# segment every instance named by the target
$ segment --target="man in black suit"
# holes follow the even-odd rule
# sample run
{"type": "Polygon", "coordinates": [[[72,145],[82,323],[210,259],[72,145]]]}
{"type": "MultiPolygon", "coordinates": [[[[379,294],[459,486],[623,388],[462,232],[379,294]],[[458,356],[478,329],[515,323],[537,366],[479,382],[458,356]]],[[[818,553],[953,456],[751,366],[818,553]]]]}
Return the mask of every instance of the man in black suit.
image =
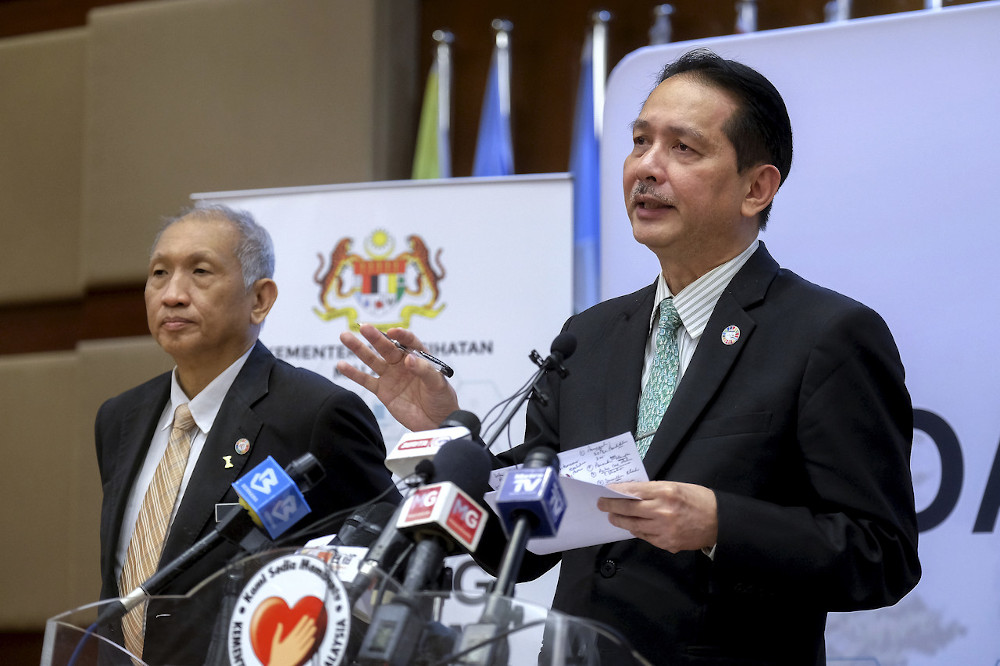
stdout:
{"type": "MultiPolygon", "coordinates": [[[[384,463],[385,449],[375,417],[358,396],[313,373],[278,360],[256,339],[276,296],[273,247],[267,232],[246,213],[218,206],[193,210],[167,223],[153,246],[145,291],[148,324],[152,335],[176,363],[175,369],[105,402],[96,418],[96,448],[103,489],[101,529],[102,598],[114,598],[131,590],[121,588],[122,572],[144,496],[165,449],[176,407],[187,404],[195,422],[186,469],[159,558],[160,566],[171,561],[216,527],[216,505],[237,502],[232,482],[271,455],[282,468],[306,452],[313,453],[325,469],[325,478],[307,496],[312,510],[306,522],[347,510],[387,493],[391,502],[399,498],[384,463]]],[[[203,661],[211,626],[184,624],[187,619],[149,612],[146,621],[146,660],[192,665],[203,661]],[[168,637],[168,646],[153,637],[168,637]]],[[[167,593],[184,593],[238,555],[238,549],[227,542],[172,583],[167,593]]],[[[335,531],[336,525],[326,525],[324,532],[335,531]]]]}
{"type": "MultiPolygon", "coordinates": [[[[909,465],[913,413],[897,348],[883,320],[869,308],[781,269],[757,238],[792,161],[791,127],[783,101],[769,81],[747,66],[699,49],[666,66],[633,125],[633,149],[623,165],[624,195],[634,237],[657,255],[662,271],[653,284],[635,293],[607,301],[567,320],[564,329],[577,337],[577,350],[566,362],[568,377],[548,376],[543,385],[548,404],[529,403],[526,443],[513,451],[515,459],[539,444],[566,450],[631,431],[636,437],[650,481],[615,487],[638,499],[601,499],[597,507],[636,538],[564,552],[553,608],[615,626],[648,660],[661,664],[825,664],[824,630],[827,612],[875,608],[898,602],[918,581],[917,530],[909,465]],[[662,353],[673,342],[676,373],[663,382],[675,387],[665,411],[642,429],[644,403],[662,353]],[[661,311],[676,310],[681,326],[657,341],[661,311]]],[[[361,330],[374,351],[348,335],[342,338],[376,376],[341,365],[340,370],[377,395],[400,421],[414,429],[433,427],[458,404],[454,392],[437,372],[411,355],[404,357],[371,329],[361,330]]],[[[535,576],[553,561],[528,558],[521,578],[535,576]]],[[[388,332],[406,346],[421,346],[407,330],[388,332]]]]}

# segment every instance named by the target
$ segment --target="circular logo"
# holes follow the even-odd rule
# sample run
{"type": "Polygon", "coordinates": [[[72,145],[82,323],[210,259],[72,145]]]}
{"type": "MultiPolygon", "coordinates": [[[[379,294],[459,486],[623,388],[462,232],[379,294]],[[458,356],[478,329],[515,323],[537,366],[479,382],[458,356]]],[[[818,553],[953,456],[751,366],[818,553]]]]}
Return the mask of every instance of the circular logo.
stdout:
{"type": "Polygon", "coordinates": [[[309,555],[296,554],[277,558],[266,565],[248,581],[241,592],[229,624],[228,647],[230,661],[233,666],[265,666],[278,663],[299,666],[315,658],[317,663],[337,666],[343,661],[350,631],[351,610],[344,587],[337,575],[324,561],[309,555]]]}
{"type": "Polygon", "coordinates": [[[241,438],[236,442],[235,447],[235,451],[240,455],[245,455],[249,451],[250,447],[250,443],[246,438],[241,438]]]}
{"type": "Polygon", "coordinates": [[[740,329],[734,325],[730,325],[723,331],[721,339],[725,345],[732,345],[736,343],[740,336],[740,329]]]}

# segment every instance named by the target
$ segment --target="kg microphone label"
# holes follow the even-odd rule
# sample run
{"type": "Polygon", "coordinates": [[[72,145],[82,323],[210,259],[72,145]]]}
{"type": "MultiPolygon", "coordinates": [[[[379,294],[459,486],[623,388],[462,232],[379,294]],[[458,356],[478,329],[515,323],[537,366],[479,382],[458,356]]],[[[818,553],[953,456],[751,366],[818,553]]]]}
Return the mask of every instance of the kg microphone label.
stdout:
{"type": "Polygon", "coordinates": [[[474,550],[481,535],[481,531],[485,518],[483,509],[469,500],[462,493],[456,493],[447,520],[447,528],[454,535],[470,550],[474,550]]]}

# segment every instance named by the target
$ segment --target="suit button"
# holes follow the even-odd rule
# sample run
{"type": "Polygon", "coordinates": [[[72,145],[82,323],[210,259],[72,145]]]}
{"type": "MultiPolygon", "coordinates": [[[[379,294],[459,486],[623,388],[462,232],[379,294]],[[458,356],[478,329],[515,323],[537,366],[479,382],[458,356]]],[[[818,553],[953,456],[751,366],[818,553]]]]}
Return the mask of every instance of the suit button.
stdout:
{"type": "Polygon", "coordinates": [[[606,559],[600,566],[599,571],[602,577],[607,578],[613,577],[617,571],[617,566],[615,561],[611,559],[606,559]]]}

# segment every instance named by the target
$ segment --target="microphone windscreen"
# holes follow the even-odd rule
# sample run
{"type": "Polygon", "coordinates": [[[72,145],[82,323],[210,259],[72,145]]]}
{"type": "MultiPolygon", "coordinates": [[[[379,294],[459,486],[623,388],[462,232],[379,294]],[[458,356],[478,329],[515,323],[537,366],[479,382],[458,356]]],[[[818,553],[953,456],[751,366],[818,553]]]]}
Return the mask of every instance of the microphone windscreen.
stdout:
{"type": "Polygon", "coordinates": [[[557,454],[553,449],[546,447],[540,446],[532,449],[526,454],[522,467],[531,468],[553,467],[558,472],[560,468],[560,462],[557,454]]]}
{"type": "Polygon", "coordinates": [[[563,359],[569,358],[575,351],[577,343],[575,336],[571,333],[563,332],[556,336],[551,345],[550,350],[553,355],[558,355],[563,359]]]}
{"type": "Polygon", "coordinates": [[[431,483],[452,482],[477,501],[481,500],[484,494],[490,490],[489,478],[492,467],[489,455],[483,447],[475,443],[470,438],[464,437],[445,443],[434,457],[434,474],[431,483]]]}
{"type": "Polygon", "coordinates": [[[387,502],[379,502],[363,509],[346,520],[337,534],[337,544],[345,546],[370,547],[394,514],[397,505],[387,502]]]}
{"type": "Polygon", "coordinates": [[[325,471],[322,465],[312,453],[305,453],[294,460],[285,467],[286,472],[299,489],[303,493],[308,491],[319,483],[325,475],[325,471]]]}
{"type": "Polygon", "coordinates": [[[441,428],[452,427],[464,427],[469,430],[473,439],[479,436],[481,429],[481,423],[478,417],[471,412],[464,410],[456,410],[449,415],[440,425],[441,428]]]}

